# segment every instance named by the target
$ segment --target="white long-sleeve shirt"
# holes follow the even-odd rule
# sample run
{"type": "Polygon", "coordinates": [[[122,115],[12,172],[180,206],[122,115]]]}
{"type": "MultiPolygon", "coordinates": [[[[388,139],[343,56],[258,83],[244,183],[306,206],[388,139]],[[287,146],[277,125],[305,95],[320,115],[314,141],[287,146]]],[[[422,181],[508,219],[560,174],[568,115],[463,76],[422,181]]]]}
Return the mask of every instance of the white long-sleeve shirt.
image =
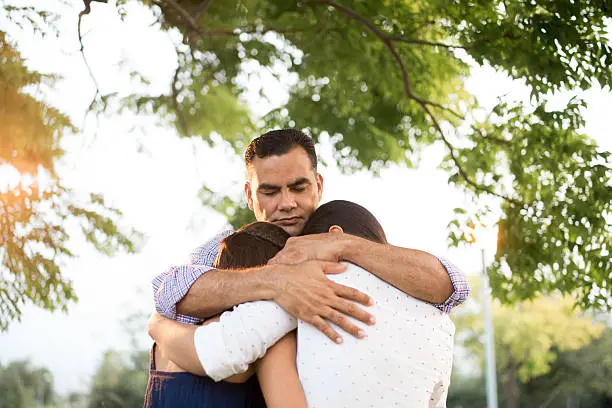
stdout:
{"type": "Polygon", "coordinates": [[[270,301],[259,301],[242,304],[222,314],[221,321],[197,328],[194,340],[198,356],[208,375],[216,381],[245,371],[250,363],[263,356],[268,348],[290,331],[298,327],[298,346],[297,363],[300,379],[310,408],[345,407],[445,407],[452,365],[454,326],[448,315],[431,305],[408,296],[360,267],[350,264],[345,273],[327,276],[338,283],[353,287],[370,295],[376,303],[367,310],[378,320],[374,326],[363,327],[369,337],[361,340],[345,334],[343,344],[335,344],[311,325],[294,319],[275,303],[270,301]]]}

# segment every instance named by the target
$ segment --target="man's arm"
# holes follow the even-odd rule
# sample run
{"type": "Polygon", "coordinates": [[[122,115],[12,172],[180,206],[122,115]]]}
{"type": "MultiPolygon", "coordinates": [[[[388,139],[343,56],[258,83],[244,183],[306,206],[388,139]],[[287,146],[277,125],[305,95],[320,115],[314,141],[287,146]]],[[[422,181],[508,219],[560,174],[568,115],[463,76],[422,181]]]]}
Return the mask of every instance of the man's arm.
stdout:
{"type": "Polygon", "coordinates": [[[340,258],[349,261],[358,265],[406,293],[418,299],[434,304],[440,304],[446,301],[453,293],[453,284],[446,269],[436,257],[426,252],[384,244],[375,243],[365,239],[346,234],[340,252],[340,258]]]}
{"type": "Polygon", "coordinates": [[[273,262],[289,263],[294,262],[301,262],[307,259],[316,259],[334,261],[343,260],[351,262],[360,266],[409,295],[432,304],[442,310],[448,312],[466,299],[470,291],[465,275],[445,259],[438,258],[426,252],[385,244],[381,244],[341,232],[331,232],[290,238],[282,251],[274,258],[273,262]]]}
{"type": "Polygon", "coordinates": [[[388,244],[379,244],[358,237],[348,236],[340,253],[341,258],[348,260],[360,266],[404,292],[416,298],[432,304],[447,313],[466,299],[470,292],[469,285],[465,276],[459,269],[445,260],[423,251],[395,246],[388,244]]]}
{"type": "Polygon", "coordinates": [[[268,268],[253,268],[242,270],[215,270],[213,265],[223,239],[232,233],[231,229],[222,232],[203,245],[198,248],[192,253],[188,264],[173,267],[153,280],[154,298],[157,312],[168,318],[184,323],[197,324],[205,319],[218,314],[238,304],[256,300],[269,299],[274,295],[270,277],[273,272],[268,268]]]}
{"type": "Polygon", "coordinates": [[[212,270],[199,277],[185,296],[176,307],[179,313],[202,318],[217,314],[238,304],[260,300],[273,300],[291,315],[311,324],[335,341],[340,342],[342,337],[328,324],[329,320],[356,337],[362,337],[363,333],[358,326],[352,323],[346,316],[350,316],[368,324],[374,324],[373,316],[356,306],[351,300],[368,306],[372,302],[369,296],[355,289],[335,283],[327,278],[326,274],[341,273],[346,269],[346,265],[322,261],[310,261],[291,265],[276,264],[242,270],[212,270]]]}
{"type": "Polygon", "coordinates": [[[371,325],[374,317],[358,307],[350,300],[366,305],[371,304],[371,299],[366,295],[352,288],[337,284],[326,277],[326,273],[341,273],[346,267],[337,263],[321,262],[311,262],[300,265],[272,265],[241,270],[216,270],[212,268],[221,242],[232,231],[224,231],[206,244],[197,249],[191,256],[191,264],[174,267],[153,280],[154,294],[156,310],[165,317],[189,324],[198,324],[204,319],[222,312],[242,303],[258,300],[273,300],[293,316],[301,319],[315,326],[333,340],[338,341],[340,335],[332,329],[328,322],[333,322],[346,331],[356,336],[360,336],[359,327],[353,324],[346,316],[350,316],[371,325]]]}
{"type": "Polygon", "coordinates": [[[152,282],[154,297],[155,308],[157,312],[166,317],[183,323],[194,324],[199,324],[203,320],[187,314],[181,314],[177,309],[177,304],[182,300],[199,277],[213,269],[213,264],[219,250],[220,244],[224,238],[233,232],[230,230],[225,230],[214,237],[209,241],[195,250],[190,256],[188,264],[177,266],[173,266],[163,273],[155,277],[152,282]]]}
{"type": "Polygon", "coordinates": [[[271,299],[274,295],[274,289],[270,278],[276,271],[270,267],[258,267],[240,270],[220,270],[212,269],[198,277],[181,300],[176,305],[177,313],[194,317],[202,320],[230,309],[234,306],[246,302],[271,299]]]}

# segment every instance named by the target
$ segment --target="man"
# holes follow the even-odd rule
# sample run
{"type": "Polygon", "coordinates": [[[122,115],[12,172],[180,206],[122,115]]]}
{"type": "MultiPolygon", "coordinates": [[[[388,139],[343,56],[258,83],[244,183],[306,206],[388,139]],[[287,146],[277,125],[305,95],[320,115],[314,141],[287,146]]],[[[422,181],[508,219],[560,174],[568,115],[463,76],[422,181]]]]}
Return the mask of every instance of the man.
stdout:
{"type": "Polygon", "coordinates": [[[447,313],[469,295],[469,289],[465,276],[445,260],[421,251],[387,245],[376,244],[344,234],[322,234],[314,236],[294,237],[301,232],[308,218],[318,205],[322,195],[323,179],[317,172],[317,159],[312,139],[301,132],[293,129],[270,131],[252,141],[245,154],[247,178],[244,188],[248,204],[258,220],[276,224],[293,236],[272,264],[240,271],[214,270],[211,266],[216,256],[220,241],[231,232],[220,234],[193,252],[190,264],[173,267],[153,280],[156,311],[169,318],[186,323],[197,323],[241,303],[258,300],[273,300],[291,315],[313,325],[335,342],[342,342],[340,334],[330,326],[329,321],[356,337],[364,337],[365,333],[346,316],[371,324],[374,324],[373,316],[356,306],[351,300],[368,306],[371,301],[366,294],[327,279],[325,274],[339,271],[337,261],[344,260],[359,265],[409,295],[434,305],[447,313]]]}

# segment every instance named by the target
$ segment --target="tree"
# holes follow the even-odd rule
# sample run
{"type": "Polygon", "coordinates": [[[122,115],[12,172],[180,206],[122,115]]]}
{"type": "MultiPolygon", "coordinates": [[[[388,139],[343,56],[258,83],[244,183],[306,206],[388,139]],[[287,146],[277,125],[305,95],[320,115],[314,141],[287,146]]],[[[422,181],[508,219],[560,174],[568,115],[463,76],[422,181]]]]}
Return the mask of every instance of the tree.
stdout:
{"type": "Polygon", "coordinates": [[[451,385],[447,399],[447,406],[450,408],[484,408],[487,406],[486,397],[486,392],[484,387],[485,379],[481,376],[469,376],[457,374],[455,370],[451,379],[451,385]]]}
{"type": "MultiPolygon", "coordinates": [[[[495,301],[493,309],[493,320],[497,371],[502,393],[508,408],[523,406],[521,397],[525,388],[524,384],[532,383],[549,373],[561,353],[577,352],[602,335],[605,326],[584,315],[573,307],[575,300],[566,297],[550,296],[505,306],[495,301]]],[[[464,347],[478,359],[480,366],[484,366],[484,351],[482,346],[483,322],[479,312],[465,311],[456,317],[457,331],[456,336],[464,347]]],[[[554,389],[543,388],[547,398],[553,392],[559,392],[554,389]]],[[[544,403],[546,398],[539,402],[544,403]]]]}
{"type": "MultiPolygon", "coordinates": [[[[546,374],[533,378],[526,382],[517,384],[520,391],[520,406],[527,408],[566,408],[570,406],[581,407],[608,407],[612,401],[612,397],[609,385],[612,378],[612,365],[609,356],[612,338],[609,326],[602,336],[576,350],[562,352],[555,350],[556,360],[550,364],[550,369],[546,374]]],[[[471,407],[486,407],[485,380],[481,374],[463,374],[455,367],[447,403],[450,408],[471,407]]],[[[503,393],[498,397],[501,408],[507,406],[507,400],[503,393]]],[[[502,383],[497,386],[502,389],[502,383]]]]}
{"type": "Polygon", "coordinates": [[[125,317],[121,323],[124,330],[129,339],[129,353],[121,353],[114,350],[107,350],[104,354],[101,363],[93,377],[87,405],[91,408],[103,407],[108,408],[128,408],[142,406],[148,379],[150,353],[139,348],[137,339],[147,318],[146,314],[140,311],[136,311],[125,317]]]}
{"type": "MultiPolygon", "coordinates": [[[[441,164],[449,173],[449,182],[468,192],[476,203],[471,209],[457,209],[457,218],[450,223],[450,239],[455,245],[465,240],[465,228],[500,211],[498,255],[491,272],[495,296],[510,303],[533,298],[543,292],[572,293],[582,307],[611,308],[609,243],[612,239],[610,215],[612,203],[612,157],[582,133],[584,103],[575,98],[557,110],[546,107],[551,95],[562,90],[576,93],[597,84],[608,89],[612,83],[612,49],[608,43],[605,23],[612,15],[608,2],[600,0],[573,1],[483,0],[478,2],[425,0],[411,2],[307,0],[303,1],[247,0],[235,4],[206,0],[134,0],[153,11],[160,29],[182,33],[183,43],[176,44],[177,66],[167,93],[161,95],[135,94],[121,100],[124,107],[158,116],[163,124],[174,126],[182,137],[199,137],[213,145],[218,134],[238,152],[256,132],[275,126],[296,126],[309,132],[317,141],[329,137],[339,166],[348,172],[363,168],[376,172],[389,163],[417,166],[420,150],[435,143],[444,145],[447,154],[441,164]],[[484,112],[462,86],[472,64],[489,65],[530,87],[533,107],[503,99],[491,112],[484,112]],[[288,86],[288,101],[261,118],[254,118],[242,101],[246,89],[245,80],[266,71],[288,86]]],[[[211,201],[243,217],[243,206],[218,198],[211,201]]],[[[92,106],[102,109],[112,105],[113,96],[98,93],[92,106]]],[[[83,13],[79,28],[96,12],[93,6],[90,15],[83,13]]],[[[118,11],[128,1],[117,0],[118,11]]]]}
{"type": "Polygon", "coordinates": [[[579,349],[559,353],[557,359],[551,366],[550,371],[547,375],[533,379],[525,385],[524,392],[531,400],[540,402],[533,405],[542,408],[553,407],[556,400],[564,402],[569,397],[573,397],[580,402],[580,406],[605,406],[603,402],[612,403],[612,391],[609,385],[612,381],[612,359],[609,352],[612,348],[612,329],[608,328],[603,335],[591,343],[579,349]]]}
{"type": "Polygon", "coordinates": [[[126,362],[123,356],[117,352],[110,350],[104,353],[103,360],[92,380],[92,385],[89,397],[89,407],[94,408],[100,407],[113,408],[126,408],[142,406],[148,377],[148,363],[149,355],[146,351],[136,352],[131,356],[132,362],[126,362]]]}
{"type": "MultiPolygon", "coordinates": [[[[612,12],[605,1],[530,2],[525,0],[466,2],[376,2],[314,0],[293,2],[277,1],[244,1],[236,9],[221,2],[156,0],[142,2],[152,8],[162,29],[181,31],[184,43],[177,45],[177,69],[167,95],[136,95],[126,102],[141,112],[155,112],[178,128],[180,135],[201,137],[211,142],[212,128],[239,151],[250,135],[251,124],[239,101],[245,89],[238,79],[247,63],[278,74],[294,75],[287,102],[262,118],[261,126],[296,126],[306,128],[316,140],[329,134],[340,167],[346,171],[364,168],[376,171],[388,163],[415,165],[422,147],[441,142],[449,153],[442,164],[449,171],[449,181],[470,193],[478,200],[473,210],[458,209],[457,219],[451,223],[451,241],[456,244],[464,240],[465,227],[487,217],[493,210],[485,204],[495,197],[494,206],[501,206],[498,257],[492,269],[494,294],[504,301],[517,301],[555,290],[576,295],[581,306],[611,308],[609,281],[612,270],[609,253],[612,188],[607,181],[612,177],[611,156],[581,132],[584,103],[575,98],[559,111],[545,108],[550,94],[560,90],[580,91],[597,83],[608,88],[612,81],[612,50],[606,38],[605,22],[612,12]],[[477,121],[478,104],[462,87],[471,62],[490,65],[514,78],[524,80],[531,90],[534,108],[503,100],[483,119],[477,121]],[[237,118],[229,124],[219,108],[237,118]],[[465,134],[452,136],[452,129],[467,128],[465,134]]],[[[241,205],[224,205],[242,218],[241,205]]]]}
{"type": "Polygon", "coordinates": [[[3,368],[0,364],[0,396],[0,408],[29,408],[36,405],[41,405],[48,406],[54,403],[55,398],[52,374],[45,368],[32,368],[28,361],[16,361],[3,368]]]}
{"type": "MultiPolygon", "coordinates": [[[[66,260],[74,256],[67,243],[69,235],[81,231],[85,239],[101,252],[111,255],[116,249],[134,250],[133,235],[120,230],[116,224],[120,212],[106,205],[102,196],[92,193],[87,197],[81,197],[63,185],[55,169],[55,164],[63,153],[60,143],[64,135],[77,131],[68,117],[46,102],[40,93],[31,90],[53,85],[55,77],[30,70],[16,48],[9,41],[5,32],[0,32],[0,172],[7,174],[18,172],[18,183],[0,187],[0,331],[6,330],[11,320],[20,319],[23,305],[29,303],[48,310],[66,309],[69,302],[77,299],[70,281],[60,274],[66,260]]],[[[51,18],[46,12],[35,12],[32,8],[8,7],[3,7],[17,23],[30,19],[35,30],[45,30],[37,22],[44,24],[51,18]]]]}

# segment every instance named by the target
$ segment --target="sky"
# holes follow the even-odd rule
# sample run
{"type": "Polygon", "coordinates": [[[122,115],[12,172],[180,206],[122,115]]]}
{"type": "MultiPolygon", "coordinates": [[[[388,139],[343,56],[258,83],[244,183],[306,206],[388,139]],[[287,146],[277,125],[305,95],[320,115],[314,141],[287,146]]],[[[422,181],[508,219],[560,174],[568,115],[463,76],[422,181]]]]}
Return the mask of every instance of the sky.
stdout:
{"type": "MultiPolygon", "coordinates": [[[[13,323],[7,332],[0,334],[0,363],[28,358],[36,365],[48,367],[54,375],[56,390],[61,393],[88,388],[90,379],[106,349],[130,350],[130,342],[122,324],[132,314],[147,315],[153,309],[150,280],[171,265],[183,263],[191,250],[204,242],[226,224],[223,216],[203,207],[196,196],[203,183],[216,191],[239,196],[244,176],[241,161],[223,147],[211,148],[201,141],[178,138],[173,130],[157,125],[153,117],[136,116],[128,112],[100,117],[84,114],[96,89],[80,56],[76,33],[77,19],[83,2],[71,0],[64,5],[54,4],[61,13],[59,38],[41,38],[25,33],[15,34],[13,39],[31,67],[44,72],[57,72],[63,76],[53,91],[45,92],[45,97],[69,116],[82,131],[67,138],[64,146],[67,152],[58,169],[65,182],[79,193],[100,192],[111,205],[123,211],[122,225],[136,227],[145,237],[138,254],[102,255],[75,239],[78,257],[65,263],[64,271],[73,281],[79,301],[69,306],[68,313],[53,313],[25,306],[22,321],[13,323]],[[226,177],[217,177],[222,168],[226,177]]],[[[455,207],[465,207],[472,204],[461,192],[448,185],[446,174],[437,168],[444,153],[442,145],[434,145],[426,150],[420,168],[409,169],[392,166],[376,178],[366,173],[344,176],[332,164],[320,170],[325,179],[324,201],[343,198],[361,203],[379,219],[391,243],[446,256],[470,275],[480,271],[480,255],[476,248],[448,249],[446,228],[455,207]]],[[[141,71],[151,82],[150,91],[166,92],[176,63],[171,36],[151,26],[152,14],[139,6],[127,6],[127,20],[122,22],[112,6],[94,3],[91,14],[83,20],[85,52],[102,92],[107,93],[133,87],[122,67],[127,65],[141,71]]],[[[529,93],[525,86],[485,67],[474,69],[465,86],[485,107],[494,105],[500,96],[529,102],[529,93]]],[[[583,94],[589,105],[585,115],[587,123],[585,131],[605,149],[612,150],[612,141],[606,121],[612,101],[611,93],[595,89],[583,94]]],[[[265,83],[273,100],[282,101],[286,96],[282,87],[265,83]]],[[[149,347],[144,318],[137,340],[143,348],[149,347]]],[[[261,114],[268,107],[250,100],[252,110],[261,114]]],[[[320,155],[332,162],[329,150],[324,146],[319,149],[320,155]]],[[[551,105],[569,99],[569,95],[559,95],[551,105]]],[[[494,239],[489,239],[486,246],[490,254],[494,249],[494,239]]]]}

